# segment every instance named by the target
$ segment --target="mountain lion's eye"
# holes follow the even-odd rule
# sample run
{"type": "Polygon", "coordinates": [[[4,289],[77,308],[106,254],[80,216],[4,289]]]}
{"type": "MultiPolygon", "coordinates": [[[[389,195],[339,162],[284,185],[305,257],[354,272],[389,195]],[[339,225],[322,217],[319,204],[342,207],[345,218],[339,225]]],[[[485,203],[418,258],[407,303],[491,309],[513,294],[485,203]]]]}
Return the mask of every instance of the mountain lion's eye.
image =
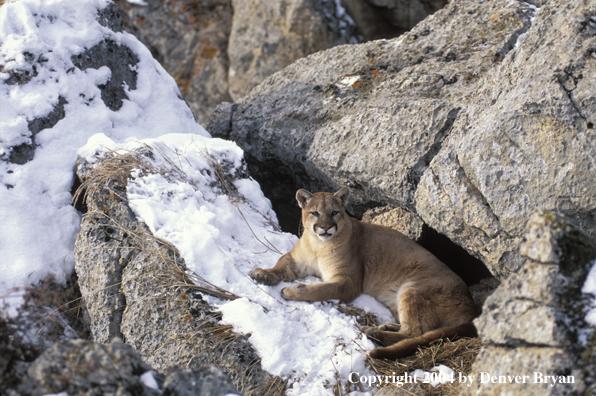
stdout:
{"type": "Polygon", "coordinates": [[[312,215],[316,217],[319,217],[320,216],[319,212],[313,211],[315,212],[311,212],[311,216],[312,215]]]}
{"type": "Polygon", "coordinates": [[[331,214],[332,217],[336,216],[336,215],[340,213],[337,211],[332,211],[331,214]]]}

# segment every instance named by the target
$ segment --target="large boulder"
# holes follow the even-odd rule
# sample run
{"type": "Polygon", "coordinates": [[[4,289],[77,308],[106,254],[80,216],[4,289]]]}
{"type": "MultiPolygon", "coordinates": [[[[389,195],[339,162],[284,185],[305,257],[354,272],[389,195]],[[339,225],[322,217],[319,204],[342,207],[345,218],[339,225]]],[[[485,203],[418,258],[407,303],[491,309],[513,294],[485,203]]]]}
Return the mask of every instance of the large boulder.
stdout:
{"type": "Polygon", "coordinates": [[[527,222],[534,208],[554,210],[570,217],[589,235],[596,236],[596,129],[596,92],[593,88],[596,83],[596,26],[589,18],[596,10],[592,1],[569,2],[548,2],[538,11],[533,24],[514,51],[480,82],[474,94],[475,101],[455,123],[453,134],[422,177],[416,193],[416,210],[428,225],[439,230],[486,262],[495,275],[505,276],[523,263],[517,250],[527,222]]]}
{"type": "Polygon", "coordinates": [[[211,0],[198,3],[192,0],[169,2],[154,0],[133,3],[122,0],[115,1],[123,11],[125,28],[151,49],[153,55],[176,80],[181,91],[199,123],[205,125],[216,106],[222,102],[239,99],[265,78],[296,60],[317,51],[329,48],[335,45],[357,41],[354,24],[337,1],[331,0],[280,0],[270,1],[240,0],[211,0]]]}
{"type": "Polygon", "coordinates": [[[31,364],[27,372],[26,380],[19,390],[21,394],[42,395],[63,392],[70,394],[84,394],[88,395],[109,393],[120,394],[130,393],[140,395],[158,395],[157,390],[147,387],[141,380],[141,376],[152,370],[129,345],[125,345],[119,338],[107,345],[103,345],[81,340],[73,340],[56,344],[45,352],[31,364]]]}
{"type": "MultiPolygon", "coordinates": [[[[588,294],[585,285],[590,271],[596,271],[596,244],[567,220],[548,212],[536,212],[529,222],[520,253],[528,258],[518,272],[511,276],[485,301],[483,313],[475,322],[479,335],[486,344],[476,358],[471,375],[476,379],[462,386],[462,395],[547,395],[592,394],[596,391],[596,323],[590,323],[587,317],[596,300],[596,296],[588,294]],[[527,376],[522,382],[502,380],[498,377],[527,376]]],[[[595,272],[591,281],[596,281],[595,272]]]]}
{"type": "Polygon", "coordinates": [[[273,202],[283,228],[293,231],[299,227],[290,220],[300,218],[292,196],[297,187],[317,191],[335,191],[345,184],[353,188],[351,211],[358,217],[371,207],[389,205],[414,213],[430,226],[484,262],[495,277],[505,278],[524,262],[517,251],[529,216],[536,207],[558,210],[574,218],[585,232],[593,235],[596,229],[596,169],[594,165],[596,139],[594,130],[596,67],[596,38],[590,17],[595,11],[590,1],[567,2],[550,1],[539,9],[525,2],[478,1],[453,2],[421,22],[408,33],[397,39],[340,46],[304,58],[264,81],[245,98],[234,104],[221,104],[214,113],[207,128],[214,135],[235,140],[245,151],[250,170],[273,202]]]}

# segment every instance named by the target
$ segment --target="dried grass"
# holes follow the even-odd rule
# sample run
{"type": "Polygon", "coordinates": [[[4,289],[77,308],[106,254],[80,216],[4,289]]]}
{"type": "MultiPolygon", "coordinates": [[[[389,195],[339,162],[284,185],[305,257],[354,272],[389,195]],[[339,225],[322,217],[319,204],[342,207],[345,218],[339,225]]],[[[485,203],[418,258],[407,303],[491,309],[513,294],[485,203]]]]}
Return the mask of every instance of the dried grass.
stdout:
{"type": "MultiPolygon", "coordinates": [[[[377,374],[391,376],[401,376],[405,373],[409,373],[416,369],[421,369],[427,371],[438,365],[444,365],[463,375],[468,375],[471,371],[472,365],[483,344],[480,338],[463,338],[455,341],[451,341],[447,339],[439,340],[427,347],[419,349],[415,355],[400,359],[399,361],[378,360],[369,358],[368,362],[373,369],[377,374]]],[[[459,380],[452,383],[433,388],[430,384],[423,384],[423,387],[428,390],[429,396],[454,396],[459,394],[460,388],[459,380]]],[[[396,389],[400,389],[391,384],[384,384],[381,386],[388,386],[396,389]]]]}
{"type": "MultiPolygon", "coordinates": [[[[160,174],[170,180],[181,181],[192,184],[181,168],[160,148],[147,145],[139,151],[123,152],[109,151],[101,162],[101,166],[92,168],[73,196],[73,202],[79,201],[81,195],[86,201],[88,196],[92,196],[99,191],[109,191],[126,202],[126,188],[133,171],[137,170],[139,175],[152,174],[160,174]],[[160,154],[169,165],[169,169],[156,168],[147,158],[153,158],[153,150],[160,154]]],[[[168,264],[170,269],[166,272],[154,275],[160,280],[162,285],[172,288],[183,287],[203,292],[219,298],[231,300],[239,298],[239,296],[212,284],[197,274],[189,270],[185,267],[178,251],[172,244],[153,235],[148,230],[138,233],[119,223],[102,211],[96,211],[93,213],[109,220],[112,225],[120,229],[132,238],[138,248],[156,256],[168,264]],[[151,249],[152,244],[146,241],[154,241],[157,245],[165,248],[166,254],[160,249],[151,249]]],[[[216,159],[201,151],[218,175],[223,184],[227,179],[219,175],[221,168],[216,159]]],[[[236,190],[225,187],[227,191],[236,196],[232,191],[236,190]]],[[[180,161],[180,154],[175,153],[180,161]]]]}
{"type": "MultiPolygon", "coordinates": [[[[248,391],[245,396],[285,396],[288,380],[285,380],[279,377],[272,378],[268,383],[261,386],[248,391]]],[[[241,388],[240,391],[242,392],[246,392],[246,388],[241,388]]]]}
{"type": "Polygon", "coordinates": [[[357,322],[360,326],[372,326],[376,327],[380,325],[380,322],[376,314],[372,312],[368,312],[363,309],[350,304],[340,303],[334,303],[335,307],[341,312],[347,315],[355,318],[357,322]]]}

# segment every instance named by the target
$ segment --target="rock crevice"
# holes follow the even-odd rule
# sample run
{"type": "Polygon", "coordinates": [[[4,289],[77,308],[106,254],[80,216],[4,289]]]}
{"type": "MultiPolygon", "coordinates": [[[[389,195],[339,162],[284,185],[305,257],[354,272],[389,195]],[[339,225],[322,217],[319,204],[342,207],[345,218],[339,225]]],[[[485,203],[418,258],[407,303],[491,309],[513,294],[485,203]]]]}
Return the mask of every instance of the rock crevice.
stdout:
{"type": "Polygon", "coordinates": [[[596,389],[596,329],[586,322],[586,315],[591,306],[589,301],[593,301],[593,296],[582,295],[582,289],[589,271],[596,261],[596,243],[570,224],[568,220],[549,212],[535,212],[530,221],[520,251],[527,259],[515,274],[511,276],[486,300],[482,315],[474,321],[483,341],[488,344],[477,357],[472,372],[477,376],[482,372],[489,372],[493,375],[505,375],[509,373],[555,373],[559,375],[573,375],[574,384],[566,384],[565,389],[540,387],[534,384],[499,384],[493,387],[475,383],[470,387],[462,387],[462,395],[467,396],[480,392],[484,395],[495,395],[507,392],[529,394],[558,395],[567,392],[578,394],[589,394],[596,389]],[[528,363],[530,357],[535,357],[541,361],[528,363]]]}

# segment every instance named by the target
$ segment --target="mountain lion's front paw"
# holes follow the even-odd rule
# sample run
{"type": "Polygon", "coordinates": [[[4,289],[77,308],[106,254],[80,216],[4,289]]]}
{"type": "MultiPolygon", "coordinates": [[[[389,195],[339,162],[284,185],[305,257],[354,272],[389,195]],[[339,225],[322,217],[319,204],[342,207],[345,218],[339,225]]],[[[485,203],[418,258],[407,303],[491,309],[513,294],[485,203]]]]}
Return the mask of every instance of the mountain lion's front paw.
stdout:
{"type": "Polygon", "coordinates": [[[292,286],[282,289],[280,294],[284,299],[289,300],[303,300],[304,298],[300,296],[304,290],[306,285],[302,284],[296,284],[292,286]]]}
{"type": "Polygon", "coordinates": [[[277,285],[280,281],[279,277],[270,271],[259,268],[257,268],[250,272],[250,276],[255,280],[260,283],[268,285],[277,285]]]}

